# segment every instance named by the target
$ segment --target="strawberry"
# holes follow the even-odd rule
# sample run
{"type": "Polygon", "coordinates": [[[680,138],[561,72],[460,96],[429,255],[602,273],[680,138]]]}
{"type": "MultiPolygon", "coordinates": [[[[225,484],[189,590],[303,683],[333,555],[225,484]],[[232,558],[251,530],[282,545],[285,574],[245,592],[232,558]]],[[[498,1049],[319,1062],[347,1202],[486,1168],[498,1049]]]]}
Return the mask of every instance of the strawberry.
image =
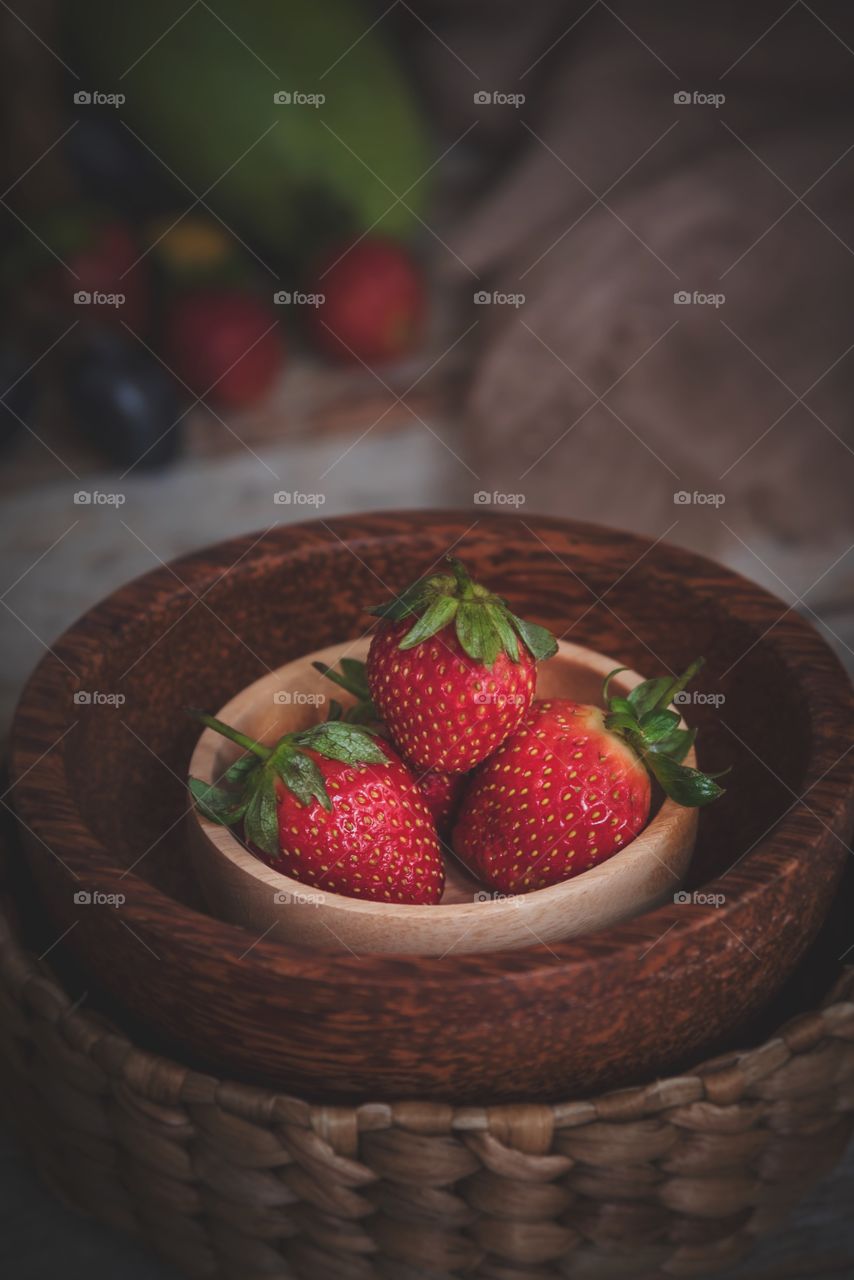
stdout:
{"type": "Polygon", "coordinates": [[[225,787],[190,778],[190,789],[200,811],[212,822],[232,826],[242,822],[246,840],[256,847],[271,868],[304,883],[347,896],[409,904],[438,904],[444,888],[444,870],[437,835],[419,787],[390,745],[379,743],[365,727],[332,720],[283,737],[272,747],[263,745],[205,713],[193,713],[201,723],[243,746],[247,752],[224,774],[225,787]]]}
{"type": "Polygon", "coordinates": [[[473,581],[459,561],[448,557],[454,575],[435,575],[419,580],[389,604],[370,610],[383,619],[371,643],[367,663],[368,684],[374,702],[398,750],[418,769],[457,773],[470,770],[495,751],[515,729],[533,700],[537,660],[553,655],[557,644],[549,632],[514,615],[504,600],[473,581]]]}
{"type": "Polygon", "coordinates": [[[178,377],[199,397],[209,398],[228,410],[250,407],[269,393],[283,365],[284,349],[278,327],[268,307],[251,294],[239,290],[199,288],[180,295],[174,299],[166,317],[164,332],[165,359],[178,377]]]}
{"type": "Polygon", "coordinates": [[[87,319],[94,315],[100,320],[118,325],[124,320],[136,333],[145,328],[149,310],[149,272],[131,229],[119,220],[93,224],[89,230],[89,239],[67,259],[70,276],[66,273],[65,283],[76,299],[81,292],[90,295],[96,312],[81,312],[87,319]],[[101,296],[124,298],[123,302],[112,305],[97,304],[101,296]]]}
{"type": "Polygon", "coordinates": [[[423,773],[417,780],[424,796],[425,802],[441,839],[446,840],[449,836],[455,818],[460,806],[468,780],[468,775],[461,773],[446,773],[434,770],[423,773]]]}
{"type": "Polygon", "coordinates": [[[423,279],[412,258],[403,246],[390,239],[366,236],[351,247],[345,244],[332,249],[313,271],[310,289],[324,300],[308,317],[310,332],[319,349],[344,362],[375,362],[405,356],[417,342],[423,329],[426,305],[423,279]]]}
{"type": "MultiPolygon", "coordinates": [[[[369,725],[385,737],[386,732],[372,701],[367,681],[365,664],[357,659],[345,657],[340,660],[340,672],[319,662],[313,663],[314,667],[355,698],[355,703],[344,711],[343,718],[349,722],[369,725]]],[[[416,777],[439,835],[444,839],[448,836],[465,788],[466,775],[427,770],[416,777]]]]}
{"type": "Polygon", "coordinates": [[[679,727],[679,714],[667,708],[699,669],[700,659],[681,678],[649,680],[636,687],[627,698],[606,698],[612,672],[604,686],[607,711],[566,699],[536,701],[517,730],[479,770],[467,792],[453,834],[453,851],[486,886],[506,894],[541,889],[579,874],[625,848],[646,824],[650,811],[652,775],[671,799],[690,807],[707,804],[723,793],[713,777],[681,764],[697,733],[679,727]]]}

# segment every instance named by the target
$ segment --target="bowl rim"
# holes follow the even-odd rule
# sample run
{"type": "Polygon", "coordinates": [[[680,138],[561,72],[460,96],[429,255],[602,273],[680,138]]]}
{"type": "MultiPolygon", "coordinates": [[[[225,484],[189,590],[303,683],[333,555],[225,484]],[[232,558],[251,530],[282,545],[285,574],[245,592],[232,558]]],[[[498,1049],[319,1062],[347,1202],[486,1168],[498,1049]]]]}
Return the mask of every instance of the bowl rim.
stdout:
{"type": "MultiPolygon", "coordinates": [[[[489,912],[493,920],[514,908],[513,903],[520,896],[533,908],[573,897],[602,882],[612,872],[645,855],[653,854],[664,828],[679,820],[681,828],[695,824],[696,810],[686,809],[665,796],[652,818],[631,842],[604,861],[573,877],[522,895],[498,895],[460,903],[402,904],[357,898],[318,888],[275,870],[253,855],[229,828],[220,827],[206,819],[194,804],[188,816],[219,856],[228,860],[244,877],[278,890],[311,895],[311,905],[366,918],[402,913],[409,919],[433,919],[438,909],[446,922],[452,917],[467,924],[489,912]]],[[[298,663],[317,659],[332,665],[333,652],[348,644],[350,657],[368,637],[355,641],[341,641],[293,659],[247,685],[214,712],[214,716],[231,724],[234,720],[233,704],[266,685],[272,686],[285,670],[298,663]]],[[[591,658],[590,669],[597,667],[603,676],[620,665],[608,655],[575,642],[559,640],[559,654],[591,658]]],[[[205,770],[193,769],[199,753],[217,736],[206,728],[199,734],[188,767],[188,774],[210,782],[205,770]]],[[[613,688],[628,691],[643,681],[642,675],[626,667],[615,680],[613,688]]],[[[686,762],[696,765],[696,752],[692,746],[686,762]]]]}
{"type": "MultiPolygon", "coordinates": [[[[288,524],[216,543],[135,578],[84,613],[44,655],[23,690],[13,723],[10,789],[19,821],[52,853],[61,848],[67,865],[81,869],[93,890],[113,891],[119,883],[128,888],[124,913],[137,933],[165,946],[176,931],[188,956],[203,964],[214,943],[240,959],[249,979],[255,973],[337,986],[377,987],[390,994],[396,988],[441,988],[458,981],[497,995],[506,979],[537,984],[550,970],[581,971],[593,960],[606,971],[629,964],[636,984],[644,981],[657,966],[650,944],[677,926],[696,958],[711,928],[761,897],[765,886],[758,869],[778,879],[796,874],[807,832],[825,848],[846,836],[854,807],[854,753],[850,754],[854,711],[851,684],[834,653],[810,624],[763,587],[703,556],[670,543],[590,523],[553,517],[431,509],[378,512],[288,524]],[[155,612],[183,595],[188,607],[236,566],[261,566],[271,553],[290,555],[295,570],[316,552],[345,549],[363,560],[391,537],[421,549],[438,527],[459,531],[454,546],[462,556],[485,537],[492,548],[516,527],[559,559],[547,537],[616,551],[630,573],[642,560],[672,574],[691,576],[696,593],[718,597],[725,582],[727,612],[761,632],[761,639],[769,639],[782,666],[798,679],[811,723],[821,722],[823,735],[810,737],[801,794],[729,870],[703,886],[711,892],[727,888],[722,908],[701,907],[680,916],[670,903],[601,933],[515,951],[417,957],[417,965],[401,965],[401,956],[314,952],[264,937],[244,953],[249,932],[181,903],[150,882],[112,862],[107,848],[84,823],[67,773],[65,752],[57,750],[73,726],[65,713],[79,680],[74,669],[96,664],[118,630],[138,626],[141,611],[155,612]]],[[[742,945],[736,937],[717,940],[717,947],[742,945]]]]}

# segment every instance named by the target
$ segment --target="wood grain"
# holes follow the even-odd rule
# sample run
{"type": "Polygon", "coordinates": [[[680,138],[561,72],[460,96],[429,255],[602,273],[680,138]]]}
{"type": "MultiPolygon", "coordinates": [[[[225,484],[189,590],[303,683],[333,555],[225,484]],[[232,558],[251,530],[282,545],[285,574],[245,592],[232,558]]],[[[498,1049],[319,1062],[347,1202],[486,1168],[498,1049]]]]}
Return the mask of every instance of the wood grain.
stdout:
{"type": "Polygon", "coordinates": [[[851,688],[834,655],[806,622],[758,587],[693,553],[594,526],[530,517],[408,511],[294,525],[213,547],[132,582],[86,615],[39,665],[23,696],[14,732],[14,794],[31,864],[54,929],[107,994],[185,1055],[241,1078],[330,1098],[413,1097],[474,1101],[578,1095],[671,1070],[719,1042],[779,989],[817,933],[834,894],[854,817],[851,688]],[[727,699],[690,708],[701,734],[703,768],[734,767],[726,798],[703,813],[689,887],[724,896],[724,906],[674,904],[582,939],[506,952],[440,957],[319,955],[211,918],[197,896],[186,846],[184,781],[196,734],[180,710],[185,704],[219,706],[264,672],[308,651],[365,632],[364,608],[429,568],[451,547],[522,613],[649,676],[703,653],[708,663],[700,691],[727,699]],[[73,902],[78,889],[126,895],[122,909],[73,902]],[[125,705],[74,705],[77,690],[122,692],[125,705]]]}

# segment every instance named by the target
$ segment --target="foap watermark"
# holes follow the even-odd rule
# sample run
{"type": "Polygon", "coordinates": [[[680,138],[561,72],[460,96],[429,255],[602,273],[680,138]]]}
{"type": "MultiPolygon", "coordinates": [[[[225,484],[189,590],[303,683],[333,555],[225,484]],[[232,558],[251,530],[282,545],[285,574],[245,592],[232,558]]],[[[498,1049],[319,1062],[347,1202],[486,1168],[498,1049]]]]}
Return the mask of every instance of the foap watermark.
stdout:
{"type": "Polygon", "coordinates": [[[727,697],[721,693],[708,693],[697,690],[683,690],[674,695],[673,702],[675,706],[701,705],[712,706],[718,709],[723,706],[727,697]]]}
{"type": "Polygon", "coordinates": [[[513,906],[520,907],[525,904],[525,894],[513,894],[497,892],[492,892],[485,890],[480,890],[475,892],[472,899],[474,903],[493,902],[508,902],[513,906]]]}
{"type": "Polygon", "coordinates": [[[110,306],[116,308],[123,306],[126,300],[126,295],[122,293],[108,293],[97,291],[77,290],[73,296],[74,305],[95,306],[101,307],[110,306]]]}
{"type": "Polygon", "coordinates": [[[519,493],[513,493],[501,491],[486,491],[480,490],[473,493],[473,504],[480,506],[493,505],[519,508],[526,503],[526,495],[519,493]]]}
{"type": "Polygon", "coordinates": [[[494,691],[474,691],[473,698],[474,705],[482,706],[520,706],[524,708],[527,704],[528,698],[523,693],[510,693],[498,690],[494,691]]]}
{"type": "Polygon", "coordinates": [[[325,304],[326,296],[322,293],[304,293],[296,291],[277,290],[272,297],[275,305],[286,305],[305,306],[319,308],[325,304]]]}
{"type": "Polygon", "coordinates": [[[722,493],[680,490],[673,493],[673,505],[685,506],[690,505],[720,507],[726,502],[726,496],[722,493]]]}
{"type": "Polygon", "coordinates": [[[99,891],[81,890],[76,891],[73,896],[74,905],[104,905],[119,909],[126,901],[126,895],[119,893],[106,893],[99,891]]]}
{"type": "Polygon", "coordinates": [[[273,695],[273,702],[278,705],[311,706],[323,706],[326,701],[326,695],[318,692],[314,693],[298,690],[277,690],[273,695]]]}
{"type": "Polygon", "coordinates": [[[690,105],[711,106],[718,109],[726,102],[725,94],[718,92],[706,92],[697,90],[689,91],[674,91],[673,98],[674,104],[680,106],[690,105]]]}
{"type": "Polygon", "coordinates": [[[724,293],[707,293],[696,290],[692,291],[678,290],[673,295],[674,304],[681,305],[711,306],[716,309],[725,304],[726,298],[724,293]]]}
{"type": "Polygon", "coordinates": [[[707,893],[700,891],[689,892],[684,890],[675,892],[673,900],[676,905],[712,906],[716,909],[724,905],[726,898],[724,894],[716,893],[707,893]]]}
{"type": "Polygon", "coordinates": [[[73,696],[73,704],[80,706],[109,706],[118,708],[126,704],[126,695],[119,693],[107,692],[96,690],[77,690],[73,696]]]}
{"type": "Polygon", "coordinates": [[[324,895],[319,892],[315,893],[300,890],[288,891],[279,890],[274,893],[273,900],[275,905],[296,904],[314,906],[321,906],[324,900],[324,895]]]}
{"type": "Polygon", "coordinates": [[[491,291],[479,290],[473,294],[473,300],[476,305],[489,305],[510,306],[517,309],[525,304],[526,298],[525,293],[507,293],[495,290],[491,291]]]}
{"type": "Polygon", "coordinates": [[[126,494],[118,492],[86,491],[75,491],[73,498],[74,505],[114,506],[118,508],[126,503],[126,494]]]}
{"type": "Polygon", "coordinates": [[[310,506],[319,507],[325,504],[327,495],[320,493],[308,493],[300,491],[277,491],[273,496],[273,500],[276,505],[310,506]]]}
{"type": "Polygon", "coordinates": [[[517,109],[526,103],[526,94],[517,92],[510,93],[499,90],[488,91],[482,90],[473,92],[473,101],[475,105],[504,105],[511,106],[517,109]]]}
{"type": "Polygon", "coordinates": [[[306,93],[298,90],[278,90],[273,93],[273,101],[275,105],[302,106],[308,106],[316,109],[325,104],[326,100],[326,94],[319,92],[306,93]]]}
{"type": "Polygon", "coordinates": [[[76,90],[73,95],[73,101],[75,105],[87,105],[110,106],[117,108],[123,105],[126,101],[126,95],[122,93],[107,93],[97,90],[76,90]]]}

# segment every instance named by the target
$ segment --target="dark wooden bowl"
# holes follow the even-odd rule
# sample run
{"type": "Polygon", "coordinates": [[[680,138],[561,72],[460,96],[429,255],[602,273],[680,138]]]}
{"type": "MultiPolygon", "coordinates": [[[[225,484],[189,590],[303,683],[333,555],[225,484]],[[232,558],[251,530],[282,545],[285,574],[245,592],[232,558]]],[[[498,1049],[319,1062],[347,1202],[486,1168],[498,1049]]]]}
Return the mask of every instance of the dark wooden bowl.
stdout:
{"type": "Polygon", "coordinates": [[[676,1069],[740,1025],[777,991],[812,942],[833,898],[854,816],[854,709],[849,681],[827,646],[801,618],[748,581],[688,552],[597,527],[547,519],[409,511],[295,525],[218,546],[151,573],[115,593],[70,629],[38,667],[23,696],[14,729],[14,797],[36,882],[56,934],[106,995],[188,1059],[237,1077],[333,1101],[365,1097],[426,1097],[473,1103],[579,1095],[676,1069]],[[266,671],[308,651],[365,631],[364,608],[427,569],[452,546],[520,612],[649,676],[704,653],[708,663],[700,691],[725,703],[697,702],[685,714],[701,727],[700,763],[710,769],[734,765],[727,796],[703,814],[688,887],[705,893],[705,901],[669,904],[626,924],[576,940],[508,952],[430,957],[328,955],[304,951],[211,918],[201,905],[186,846],[185,772],[197,735],[182,706],[218,707],[266,671]],[[80,895],[125,895],[122,905],[80,900],[80,895]]]}

